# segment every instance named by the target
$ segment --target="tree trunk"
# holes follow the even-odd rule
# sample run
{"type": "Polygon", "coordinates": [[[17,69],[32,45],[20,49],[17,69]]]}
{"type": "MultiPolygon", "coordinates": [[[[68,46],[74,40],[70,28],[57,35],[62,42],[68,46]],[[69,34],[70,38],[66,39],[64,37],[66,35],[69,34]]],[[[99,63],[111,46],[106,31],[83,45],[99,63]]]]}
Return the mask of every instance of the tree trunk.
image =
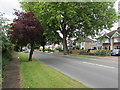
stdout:
{"type": "Polygon", "coordinates": [[[69,54],[68,50],[66,37],[66,33],[63,33],[63,45],[64,55],[65,55],[69,54]]]}
{"type": "Polygon", "coordinates": [[[43,52],[45,52],[45,45],[41,46],[43,47],[43,52]]]}
{"type": "Polygon", "coordinates": [[[20,52],[22,52],[22,44],[20,47],[20,52]]]}
{"type": "Polygon", "coordinates": [[[32,61],[32,57],[34,49],[34,43],[32,43],[31,46],[31,48],[28,61],[32,61]]]}

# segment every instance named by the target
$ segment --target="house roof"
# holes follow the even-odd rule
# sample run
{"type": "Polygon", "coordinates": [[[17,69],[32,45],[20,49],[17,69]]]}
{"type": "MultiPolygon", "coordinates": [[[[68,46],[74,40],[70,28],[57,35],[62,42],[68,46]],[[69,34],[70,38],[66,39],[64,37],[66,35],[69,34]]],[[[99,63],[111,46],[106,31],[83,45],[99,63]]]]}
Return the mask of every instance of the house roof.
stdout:
{"type": "Polygon", "coordinates": [[[89,38],[86,38],[82,41],[87,42],[92,42],[95,41],[89,38]]]}
{"type": "Polygon", "coordinates": [[[106,34],[108,37],[112,37],[117,31],[120,35],[120,29],[116,30],[110,32],[106,34]]]}

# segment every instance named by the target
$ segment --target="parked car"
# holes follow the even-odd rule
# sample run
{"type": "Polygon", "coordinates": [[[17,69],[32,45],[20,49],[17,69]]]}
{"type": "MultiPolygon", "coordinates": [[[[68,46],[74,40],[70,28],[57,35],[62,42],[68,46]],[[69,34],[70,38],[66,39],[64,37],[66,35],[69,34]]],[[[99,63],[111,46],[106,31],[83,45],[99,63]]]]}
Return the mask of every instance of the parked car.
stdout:
{"type": "Polygon", "coordinates": [[[116,55],[120,56],[120,49],[114,49],[111,53],[112,57],[114,55],[116,55]]]}
{"type": "Polygon", "coordinates": [[[21,50],[25,53],[29,53],[31,51],[27,48],[24,48],[21,50]]]}

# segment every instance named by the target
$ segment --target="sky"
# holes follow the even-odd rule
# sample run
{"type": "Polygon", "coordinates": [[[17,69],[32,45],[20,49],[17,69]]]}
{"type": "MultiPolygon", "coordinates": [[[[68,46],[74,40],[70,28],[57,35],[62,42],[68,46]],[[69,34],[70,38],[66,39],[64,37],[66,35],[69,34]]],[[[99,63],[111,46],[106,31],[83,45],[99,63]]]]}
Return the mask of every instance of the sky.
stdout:
{"type": "MultiPolygon", "coordinates": [[[[20,5],[18,0],[0,0],[0,12],[4,13],[4,17],[5,17],[12,21],[15,17],[15,15],[13,15],[14,11],[14,9],[21,10],[20,5]]],[[[120,1],[120,0],[117,0],[115,4],[115,8],[117,12],[118,10],[118,1],[120,1]]],[[[114,27],[110,29],[112,30],[116,30],[118,26],[118,23],[114,24],[114,27]]]]}

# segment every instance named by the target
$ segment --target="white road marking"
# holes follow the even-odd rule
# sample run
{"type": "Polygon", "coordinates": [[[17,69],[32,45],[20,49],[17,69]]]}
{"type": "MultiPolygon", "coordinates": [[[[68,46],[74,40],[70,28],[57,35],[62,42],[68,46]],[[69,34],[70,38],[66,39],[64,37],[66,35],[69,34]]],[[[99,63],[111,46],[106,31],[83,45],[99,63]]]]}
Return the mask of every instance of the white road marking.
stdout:
{"type": "Polygon", "coordinates": [[[114,69],[112,68],[116,68],[114,67],[109,66],[98,64],[86,62],[81,62],[84,63],[94,65],[102,67],[110,68],[114,69]]]}

